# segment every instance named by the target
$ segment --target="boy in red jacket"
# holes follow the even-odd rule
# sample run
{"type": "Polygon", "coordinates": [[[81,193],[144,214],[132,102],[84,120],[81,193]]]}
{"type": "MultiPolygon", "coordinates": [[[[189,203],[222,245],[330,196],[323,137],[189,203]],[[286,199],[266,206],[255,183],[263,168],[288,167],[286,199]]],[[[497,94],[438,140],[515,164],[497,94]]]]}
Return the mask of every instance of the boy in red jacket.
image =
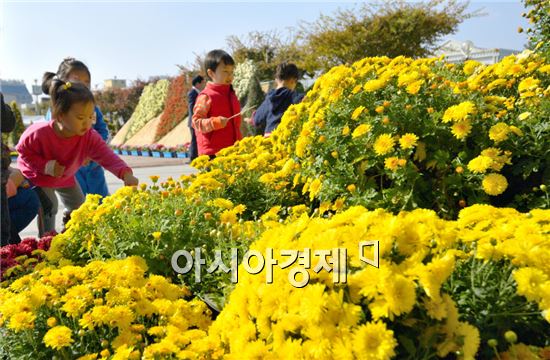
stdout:
{"type": "Polygon", "coordinates": [[[216,153],[222,149],[231,146],[238,140],[243,139],[240,131],[241,121],[239,101],[231,85],[233,80],[234,61],[230,55],[222,50],[212,50],[205,57],[205,70],[207,75],[212,81],[207,83],[206,87],[199,95],[193,110],[192,125],[195,130],[199,155],[208,155],[211,159],[215,157],[216,153]]]}

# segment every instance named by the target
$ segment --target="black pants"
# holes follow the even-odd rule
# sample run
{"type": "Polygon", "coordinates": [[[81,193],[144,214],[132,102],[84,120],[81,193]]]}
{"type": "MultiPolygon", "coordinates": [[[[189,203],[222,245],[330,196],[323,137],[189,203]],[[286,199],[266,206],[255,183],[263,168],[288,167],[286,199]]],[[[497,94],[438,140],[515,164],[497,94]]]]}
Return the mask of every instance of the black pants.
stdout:
{"type": "Polygon", "coordinates": [[[191,138],[191,142],[189,148],[189,155],[190,161],[192,161],[196,158],[198,157],[198,150],[196,137],[194,128],[192,127],[188,127],[190,128],[191,138]]]}

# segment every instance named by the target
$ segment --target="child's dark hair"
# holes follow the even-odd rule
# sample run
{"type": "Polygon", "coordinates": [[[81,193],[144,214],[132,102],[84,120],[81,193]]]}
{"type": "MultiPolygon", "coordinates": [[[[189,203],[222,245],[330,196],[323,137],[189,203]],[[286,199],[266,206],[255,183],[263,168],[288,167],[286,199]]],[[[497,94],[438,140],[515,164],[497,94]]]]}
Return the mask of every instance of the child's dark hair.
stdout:
{"type": "Polygon", "coordinates": [[[223,63],[226,65],[235,65],[233,58],[226,52],[220,49],[216,49],[209,52],[206,56],[204,62],[205,72],[208,76],[207,70],[215,71],[219,65],[219,64],[223,63]]]}
{"type": "Polygon", "coordinates": [[[58,68],[57,73],[47,72],[43,75],[42,89],[45,94],[49,94],[49,86],[45,85],[45,82],[49,79],[51,79],[56,76],[62,80],[66,80],[71,72],[75,71],[79,71],[86,72],[91,79],[90,71],[87,66],[82,62],[71,57],[66,57],[61,63],[58,68]]]}
{"type": "Polygon", "coordinates": [[[51,98],[52,106],[52,114],[54,118],[56,115],[67,113],[75,103],[86,103],[90,102],[95,103],[94,96],[87,86],[79,82],[68,82],[55,78],[51,78],[45,81],[42,86],[49,86],[49,94],[51,98]]]}
{"type": "Polygon", "coordinates": [[[284,62],[282,62],[277,66],[275,74],[276,79],[280,80],[299,79],[300,77],[299,71],[296,65],[292,63],[284,62]]]}
{"type": "Polygon", "coordinates": [[[192,86],[198,85],[197,84],[202,82],[204,80],[203,76],[199,75],[195,76],[192,80],[192,86]]]}

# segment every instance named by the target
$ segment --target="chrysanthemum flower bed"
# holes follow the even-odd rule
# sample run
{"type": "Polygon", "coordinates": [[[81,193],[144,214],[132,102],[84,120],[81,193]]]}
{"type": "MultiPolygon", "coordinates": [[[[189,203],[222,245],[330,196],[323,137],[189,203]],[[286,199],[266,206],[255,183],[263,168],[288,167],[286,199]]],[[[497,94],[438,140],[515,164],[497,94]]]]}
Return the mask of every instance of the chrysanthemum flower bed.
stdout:
{"type": "MultiPolygon", "coordinates": [[[[302,103],[290,108],[271,138],[248,138],[221,152],[212,162],[203,156],[193,162],[200,174],[137,188],[123,188],[101,203],[93,196],[74,214],[67,231],[54,239],[45,264],[33,274],[27,288],[12,285],[1,292],[4,299],[15,299],[21,293],[44,285],[42,270],[85,269],[92,264],[110,267],[112,259],[139,256],[156,279],[181,284],[193,294],[225,306],[213,324],[194,325],[204,332],[183,342],[167,335],[157,349],[149,349],[153,333],[126,341],[115,331],[86,350],[94,354],[131,354],[136,357],[227,358],[381,359],[400,358],[544,358],[550,350],[550,215],[548,193],[548,122],[549,66],[535,54],[524,53],[491,66],[469,62],[462,66],[447,65],[436,59],[425,60],[370,58],[351,65],[338,67],[321,77],[302,103]],[[229,273],[206,271],[220,248],[225,265],[230,265],[232,247],[239,250],[239,263],[247,250],[270,256],[273,264],[252,275],[259,258],[238,266],[238,283],[234,284],[229,273]],[[171,257],[176,250],[201,252],[207,263],[199,272],[203,282],[195,283],[195,269],[180,276],[172,270],[171,257]],[[347,252],[346,266],[341,262],[320,264],[322,255],[335,250],[347,252]],[[359,248],[364,241],[375,241],[380,248],[377,268],[372,247],[359,248]],[[297,253],[293,263],[281,266],[297,253]]],[[[3,337],[8,349],[36,330],[35,343],[52,351],[41,322],[28,316],[28,328],[13,329],[11,318],[21,312],[8,306],[0,309],[3,337]]],[[[66,325],[59,337],[76,340],[54,350],[78,352],[77,328],[66,325]]],[[[150,319],[136,321],[147,326],[165,326],[166,317],[150,319]]],[[[138,309],[130,308],[129,316],[137,319],[138,309]]],[[[106,336],[95,327],[91,334],[106,336]]]]}
{"type": "Polygon", "coordinates": [[[170,80],[162,79],[152,84],[146,85],[141,96],[134,112],[129,120],[129,129],[125,136],[125,140],[129,139],[145,126],[150,120],[162,113],[166,98],[167,97],[170,85],[170,80]]]}
{"type": "Polygon", "coordinates": [[[171,82],[166,96],[166,100],[159,123],[156,130],[155,137],[155,142],[159,140],[175,128],[180,122],[184,120],[187,115],[188,108],[187,95],[189,88],[185,80],[185,76],[183,74],[175,78],[171,82]]]}
{"type": "Polygon", "coordinates": [[[65,266],[58,269],[45,266],[12,282],[9,287],[0,289],[0,321],[2,335],[0,355],[17,358],[51,359],[55,356],[68,359],[86,359],[107,358],[112,355],[114,359],[144,358],[151,359],[173,355],[185,357],[187,353],[194,354],[201,339],[206,338],[206,331],[211,322],[210,312],[203,302],[196,300],[185,301],[183,297],[191,295],[186,288],[172,284],[162,276],[147,274],[147,267],[144,261],[136,256],[122,260],[112,260],[107,262],[93,261],[83,267],[75,266],[65,266]]]}
{"type": "Polygon", "coordinates": [[[477,203],[485,203],[516,208],[523,211],[534,208],[550,206],[548,197],[538,187],[550,181],[550,126],[548,120],[550,85],[550,68],[541,57],[525,53],[505,58],[498,64],[487,66],[469,60],[462,66],[446,64],[436,59],[380,58],[367,58],[352,65],[335,67],[317,82],[305,101],[287,113],[283,119],[278,143],[284,145],[296,163],[295,184],[304,186],[303,192],[320,202],[342,199],[349,205],[360,204],[372,209],[380,207],[394,211],[422,208],[434,209],[443,218],[455,218],[461,207],[477,203]]]}

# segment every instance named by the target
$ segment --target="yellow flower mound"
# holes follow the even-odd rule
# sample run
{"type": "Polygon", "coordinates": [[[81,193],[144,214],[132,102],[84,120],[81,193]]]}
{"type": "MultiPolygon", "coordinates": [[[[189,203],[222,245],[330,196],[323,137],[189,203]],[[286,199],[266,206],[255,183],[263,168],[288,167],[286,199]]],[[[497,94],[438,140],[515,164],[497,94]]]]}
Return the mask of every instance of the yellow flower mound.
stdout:
{"type": "Polygon", "coordinates": [[[398,323],[409,327],[404,319],[416,308],[426,312],[433,322],[414,329],[419,339],[437,332],[441,341],[434,345],[439,356],[443,357],[452,352],[461,351],[464,359],[473,359],[480,344],[479,332],[474,326],[460,321],[456,306],[450,296],[441,291],[441,286],[453,272],[456,261],[474,256],[487,260],[510,259],[517,267],[518,293],[523,293],[530,300],[538,303],[542,311],[550,311],[550,293],[538,290],[550,286],[550,244],[546,235],[550,228],[550,210],[536,210],[524,215],[512,209],[498,209],[490,206],[478,205],[463,210],[456,222],[440,220],[431,210],[417,210],[395,216],[382,210],[368,211],[361,207],[353,207],[328,219],[304,216],[284,224],[274,223],[251,248],[263,254],[273,248],[273,259],[280,264],[289,259],[280,251],[312,249],[308,271],[309,283],[302,288],[292,285],[291,280],[304,280],[297,269],[304,269],[304,256],[283,270],[279,265],[264,267],[260,273],[253,275],[239,267],[239,281],[226,306],[208,332],[210,340],[226,351],[227,358],[273,358],[336,359],[343,358],[388,359],[394,358],[397,340],[392,329],[398,323]],[[321,260],[312,250],[346,248],[349,271],[346,284],[335,282],[342,265],[331,272],[314,270],[321,260]],[[359,242],[379,240],[380,268],[366,264],[359,256],[373,257],[372,249],[359,252],[359,242]],[[457,249],[464,244],[470,247],[475,241],[478,251],[464,252],[457,249]],[[396,252],[404,256],[395,262],[396,252]],[[267,279],[272,277],[273,283],[268,285],[267,279]]]}
{"type": "Polygon", "coordinates": [[[208,352],[214,349],[204,340],[211,321],[210,312],[203,302],[196,300],[187,301],[183,298],[190,295],[186,288],[172,284],[168,279],[157,275],[146,276],[147,268],[142,258],[131,257],[124,260],[94,261],[84,267],[70,266],[55,268],[39,265],[35,272],[17,279],[7,288],[0,288],[0,326],[6,326],[17,334],[22,330],[33,329],[39,342],[56,351],[71,348],[75,354],[85,355],[94,345],[84,346],[75,338],[94,332],[101,335],[112,352],[116,354],[125,350],[143,348],[143,358],[175,356],[184,351],[208,352]],[[147,341],[143,333],[149,333],[155,337],[147,341]],[[36,318],[47,318],[47,323],[38,323],[36,318]],[[49,325],[58,325],[48,329],[49,325]]]}
{"type": "MultiPolygon", "coordinates": [[[[482,183],[487,170],[506,176],[522,173],[524,178],[544,167],[542,150],[550,137],[540,124],[545,120],[544,110],[550,99],[550,78],[544,70],[547,65],[544,58],[530,52],[507,57],[497,64],[486,65],[471,61],[461,66],[444,63],[441,59],[422,59],[374,57],[361,60],[348,66],[336,66],[319,78],[302,103],[291,106],[284,115],[280,125],[271,135],[271,151],[281,156],[280,164],[285,164],[284,158],[293,160],[296,165],[291,171],[292,181],[280,175],[279,170],[263,173],[266,186],[289,191],[304,188],[311,201],[330,202],[342,197],[346,206],[361,205],[373,209],[381,207],[396,212],[418,208],[432,208],[451,219],[456,218],[462,200],[469,204],[491,202],[490,193],[482,183]],[[496,147],[507,156],[508,161],[499,161],[483,154],[485,150],[496,147]],[[308,194],[310,182],[322,175],[321,184],[308,194]],[[459,166],[466,170],[460,174],[447,170],[459,166]],[[351,197],[346,187],[354,183],[356,188],[351,197]],[[396,166],[395,158],[406,160],[403,166],[396,166]],[[453,184],[454,189],[448,192],[448,184],[453,184]],[[524,163],[534,164],[525,168],[524,163]]],[[[518,185],[512,190],[518,199],[526,194],[520,205],[531,209],[538,206],[540,194],[534,193],[518,185]]],[[[519,200],[512,200],[504,206],[519,207],[519,200]]]]}

